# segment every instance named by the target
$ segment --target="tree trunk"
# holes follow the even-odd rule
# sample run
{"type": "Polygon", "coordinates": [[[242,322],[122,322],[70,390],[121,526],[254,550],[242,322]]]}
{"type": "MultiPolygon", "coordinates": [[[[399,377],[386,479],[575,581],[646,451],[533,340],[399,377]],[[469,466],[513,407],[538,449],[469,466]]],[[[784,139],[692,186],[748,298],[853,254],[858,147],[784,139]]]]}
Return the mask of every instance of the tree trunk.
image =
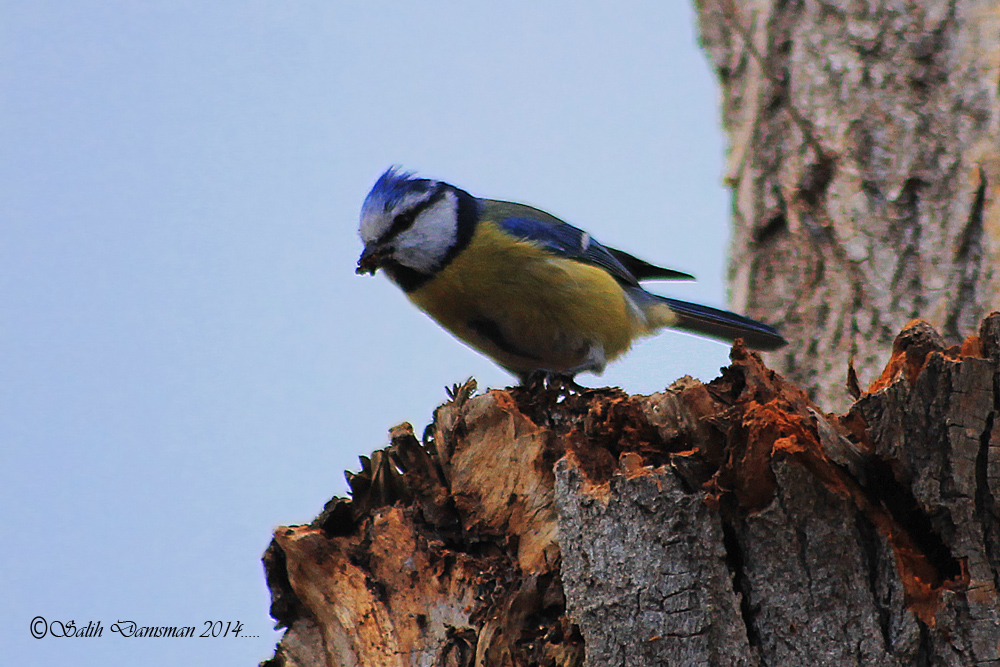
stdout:
{"type": "Polygon", "coordinates": [[[571,393],[517,388],[474,395],[474,382],[456,389],[419,440],[407,424],[393,429],[391,446],[372,455],[350,479],[352,499],[333,499],[312,524],[278,529],[264,559],[274,618],[287,630],[268,665],[484,666],[833,665],[1000,665],[1000,313],[983,320],[978,335],[960,340],[995,304],[1000,274],[1000,5],[988,1],[697,0],[703,39],[722,81],[735,219],[730,276],[734,309],[780,324],[792,345],[772,357],[789,382],[737,344],[721,377],[706,385],[687,377],[650,398],[608,389],[571,393]],[[845,388],[851,358],[864,379],[875,379],[864,393],[852,377],[853,405],[845,388]]]}
{"type": "Polygon", "coordinates": [[[558,391],[496,390],[473,397],[474,382],[456,390],[419,441],[408,424],[392,429],[390,446],[363,460],[362,472],[349,476],[352,500],[333,499],[311,525],[278,529],[264,558],[275,620],[288,629],[268,666],[325,665],[421,666],[736,665],[1000,665],[1000,419],[1000,314],[995,314],[960,348],[945,349],[941,338],[928,324],[918,321],[898,335],[886,370],[845,415],[824,414],[797,388],[763,365],[758,356],[737,345],[724,375],[707,385],[686,377],[660,394],[642,398],[611,389],[562,394],[558,391]]]}
{"type": "Polygon", "coordinates": [[[827,409],[845,409],[850,399],[843,389],[851,357],[862,377],[870,379],[888,356],[893,335],[911,318],[927,318],[952,345],[1000,302],[1000,50],[1000,4],[993,0],[696,0],[703,42],[716,69],[723,91],[723,121],[731,142],[726,178],[733,188],[734,229],[730,251],[730,299],[733,309],[777,323],[792,344],[772,357],[778,369],[827,409]]]}

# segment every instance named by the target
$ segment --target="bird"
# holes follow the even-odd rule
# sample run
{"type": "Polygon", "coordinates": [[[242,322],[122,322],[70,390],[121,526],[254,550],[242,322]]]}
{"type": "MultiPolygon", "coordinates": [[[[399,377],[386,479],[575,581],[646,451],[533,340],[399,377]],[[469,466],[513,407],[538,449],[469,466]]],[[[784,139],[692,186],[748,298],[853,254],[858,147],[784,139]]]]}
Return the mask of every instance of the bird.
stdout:
{"type": "Polygon", "coordinates": [[[363,202],[358,232],[364,245],[355,273],[374,275],[380,268],[416,306],[456,337],[528,384],[540,377],[573,379],[580,372],[602,373],[608,362],[624,355],[634,341],[668,327],[730,342],[740,337],[748,347],[768,352],[787,344],[783,337],[771,326],[731,312],[654,294],[639,284],[648,280],[692,280],[691,274],[654,265],[621,250],[602,245],[588,233],[544,211],[525,204],[476,197],[450,183],[421,177],[394,166],[382,173],[363,202]]]}

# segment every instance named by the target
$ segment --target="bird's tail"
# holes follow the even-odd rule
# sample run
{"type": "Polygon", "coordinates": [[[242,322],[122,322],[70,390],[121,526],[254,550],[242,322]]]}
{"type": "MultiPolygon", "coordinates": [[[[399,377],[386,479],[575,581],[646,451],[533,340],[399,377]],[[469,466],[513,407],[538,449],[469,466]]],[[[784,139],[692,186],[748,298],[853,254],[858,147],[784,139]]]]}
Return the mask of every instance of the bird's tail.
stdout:
{"type": "Polygon", "coordinates": [[[730,342],[741,337],[747,346],[754,349],[765,351],[775,350],[786,344],[785,339],[771,326],[734,313],[706,306],[660,296],[641,290],[642,295],[637,294],[633,296],[648,318],[651,329],[670,327],[730,342]]]}

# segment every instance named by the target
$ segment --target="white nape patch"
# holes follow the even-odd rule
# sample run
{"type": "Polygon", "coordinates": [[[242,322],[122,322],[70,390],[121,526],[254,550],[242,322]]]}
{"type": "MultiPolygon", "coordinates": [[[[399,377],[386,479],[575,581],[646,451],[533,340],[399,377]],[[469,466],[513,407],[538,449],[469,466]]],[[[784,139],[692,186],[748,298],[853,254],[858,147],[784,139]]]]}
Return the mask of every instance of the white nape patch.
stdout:
{"type": "Polygon", "coordinates": [[[580,242],[581,246],[581,250],[585,252],[588,248],[590,244],[591,240],[590,236],[587,232],[583,232],[581,236],[580,242]]]}
{"type": "Polygon", "coordinates": [[[393,248],[392,257],[401,264],[423,273],[433,273],[447,254],[457,241],[458,233],[457,198],[453,192],[447,190],[442,199],[422,212],[416,219],[411,228],[401,233],[391,244],[393,248]]]}

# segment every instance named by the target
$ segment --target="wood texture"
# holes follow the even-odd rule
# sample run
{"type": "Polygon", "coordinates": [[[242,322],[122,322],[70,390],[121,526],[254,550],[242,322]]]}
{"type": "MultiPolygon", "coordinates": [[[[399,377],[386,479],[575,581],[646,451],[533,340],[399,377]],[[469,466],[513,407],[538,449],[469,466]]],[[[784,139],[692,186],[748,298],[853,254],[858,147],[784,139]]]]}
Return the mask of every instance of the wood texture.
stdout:
{"type": "Polygon", "coordinates": [[[390,446],[362,459],[361,471],[349,475],[351,499],[333,499],[311,524],[279,528],[264,558],[274,617],[287,631],[267,665],[546,666],[613,665],[1000,666],[1000,313],[985,317],[976,336],[963,337],[1000,303],[1000,5],[989,0],[696,0],[702,37],[722,86],[735,224],[731,250],[731,299],[734,309],[781,325],[792,345],[768,358],[787,380],[739,345],[721,377],[706,385],[686,377],[653,397],[629,396],[612,389],[568,394],[552,389],[475,392],[474,382],[456,389],[419,440],[408,424],[392,429],[390,446]]]}
{"type": "Polygon", "coordinates": [[[640,665],[675,664],[752,665],[750,648],[726,561],[722,522],[697,495],[686,492],[682,481],[668,469],[642,466],[639,456],[626,457],[624,469],[602,485],[592,486],[570,454],[556,465],[560,521],[560,542],[564,555],[561,573],[568,603],[566,613],[578,624],[585,639],[588,665],[640,665]]]}
{"type": "Polygon", "coordinates": [[[333,499],[312,524],[278,529],[264,559],[275,619],[287,630],[268,665],[560,666],[599,665],[949,665],[1000,665],[1000,329],[1000,314],[994,314],[961,346],[948,348],[930,324],[916,320],[899,334],[884,372],[845,414],[824,414],[804,392],[764,366],[759,357],[738,345],[721,377],[706,385],[686,377],[653,397],[629,396],[612,389],[565,394],[555,389],[513,389],[474,395],[474,382],[456,389],[419,441],[408,424],[391,430],[391,445],[362,460],[362,470],[350,476],[352,499],[333,499]]]}
{"type": "Polygon", "coordinates": [[[734,309],[778,324],[791,345],[768,360],[828,409],[845,409],[850,402],[844,388],[851,357],[863,382],[871,380],[889,354],[893,336],[910,318],[925,318],[953,345],[1000,302],[1000,117],[1000,6],[993,0],[696,0],[702,41],[717,72],[723,96],[722,120],[730,141],[726,181],[732,187],[734,228],[730,249],[730,302],[734,309]]]}

